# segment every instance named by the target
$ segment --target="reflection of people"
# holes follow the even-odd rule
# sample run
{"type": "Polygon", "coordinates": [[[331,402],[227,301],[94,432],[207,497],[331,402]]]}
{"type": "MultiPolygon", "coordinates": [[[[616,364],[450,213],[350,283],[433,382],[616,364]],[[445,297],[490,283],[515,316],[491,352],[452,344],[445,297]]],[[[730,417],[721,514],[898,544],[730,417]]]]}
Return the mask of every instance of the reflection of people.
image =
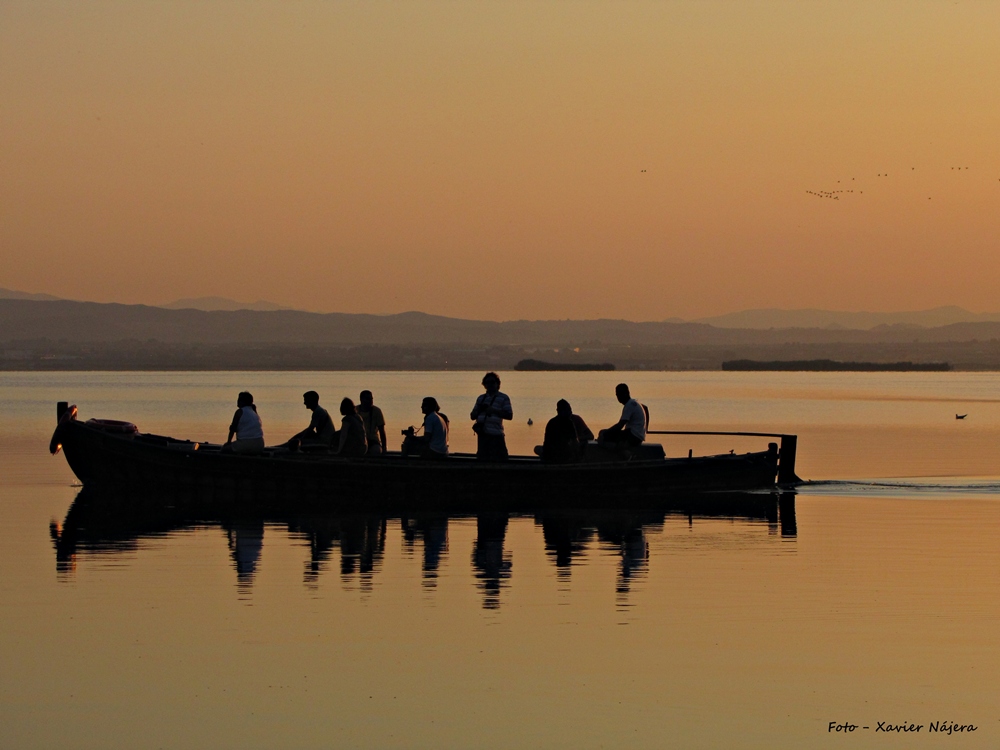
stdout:
{"type": "Polygon", "coordinates": [[[642,405],[635,399],[631,397],[627,384],[621,383],[616,388],[616,397],[623,406],[621,418],[615,425],[599,432],[598,442],[605,445],[616,445],[624,447],[635,447],[641,445],[645,439],[646,431],[646,416],[642,405]]]}
{"type": "Polygon", "coordinates": [[[478,438],[477,458],[494,461],[506,460],[508,455],[503,424],[503,420],[511,420],[513,416],[511,402],[507,395],[499,391],[500,379],[496,373],[488,372],[481,382],[487,392],[479,396],[471,413],[470,417],[474,422],[473,428],[478,438]]]}
{"type": "Polygon", "coordinates": [[[477,538],[473,545],[472,564],[478,581],[477,586],[483,591],[483,608],[488,609],[498,609],[500,605],[500,592],[510,578],[512,571],[511,553],[504,551],[504,544],[508,521],[508,514],[499,512],[485,512],[477,515],[477,538]]]}
{"type": "Polygon", "coordinates": [[[384,416],[380,408],[374,405],[372,392],[368,390],[362,390],[359,398],[358,413],[364,424],[368,449],[368,456],[386,454],[387,445],[384,416]]]}
{"type": "Polygon", "coordinates": [[[230,426],[228,436],[223,449],[238,453],[259,453],[265,448],[261,419],[257,413],[252,394],[245,391],[238,394],[237,408],[230,426]]]}
{"type": "Polygon", "coordinates": [[[249,593],[261,554],[264,532],[264,524],[262,519],[256,518],[239,519],[234,522],[224,522],[223,527],[227,534],[228,545],[236,570],[238,587],[245,593],[249,593]]]}
{"type": "Polygon", "coordinates": [[[423,539],[423,560],[422,569],[424,586],[430,588],[435,586],[441,561],[448,549],[448,515],[443,513],[419,513],[409,516],[402,516],[401,521],[403,537],[408,548],[412,548],[418,537],[423,539]]]}
{"type": "Polygon", "coordinates": [[[580,455],[581,443],[576,424],[573,419],[572,409],[568,401],[561,399],[556,404],[557,415],[548,421],[545,428],[543,445],[535,450],[543,461],[551,463],[568,463],[576,460],[580,455]]]}
{"type": "Polygon", "coordinates": [[[348,398],[344,398],[341,403],[340,410],[342,417],[342,425],[339,434],[338,446],[333,452],[339,455],[353,457],[365,456],[367,449],[367,445],[363,423],[352,400],[348,398]]]}
{"type": "Polygon", "coordinates": [[[312,411],[312,418],[308,427],[294,436],[292,440],[298,440],[305,444],[331,446],[336,435],[336,428],[327,410],[319,405],[319,397],[316,391],[307,391],[303,396],[304,407],[312,411]]]}

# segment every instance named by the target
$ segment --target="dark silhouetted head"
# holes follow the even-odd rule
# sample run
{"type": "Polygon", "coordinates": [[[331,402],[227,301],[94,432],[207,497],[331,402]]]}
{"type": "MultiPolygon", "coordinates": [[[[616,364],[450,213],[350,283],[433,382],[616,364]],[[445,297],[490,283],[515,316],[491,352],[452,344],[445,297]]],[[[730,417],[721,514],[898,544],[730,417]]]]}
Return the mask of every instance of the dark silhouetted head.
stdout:
{"type": "Polygon", "coordinates": [[[369,390],[362,390],[359,395],[359,401],[361,406],[370,407],[373,403],[373,393],[369,390]]]}
{"type": "Polygon", "coordinates": [[[572,415],[572,410],[571,406],[568,401],[564,399],[560,399],[556,405],[557,414],[562,415],[572,415]]]}
{"type": "Polygon", "coordinates": [[[238,394],[237,407],[240,408],[253,405],[254,399],[253,395],[250,392],[244,391],[238,394]]]}
{"type": "Polygon", "coordinates": [[[623,383],[621,383],[616,386],[615,392],[618,401],[623,404],[627,403],[631,397],[628,385],[623,383]]]}
{"type": "Polygon", "coordinates": [[[498,390],[501,382],[499,377],[496,373],[491,371],[486,373],[482,381],[482,384],[488,392],[494,392],[498,390]]]}
{"type": "Polygon", "coordinates": [[[319,396],[317,392],[313,391],[308,391],[303,394],[303,402],[306,407],[312,409],[319,405],[319,396]]]}
{"type": "Polygon", "coordinates": [[[427,414],[438,412],[440,408],[438,403],[434,397],[425,397],[422,401],[421,409],[422,413],[427,414]]]}
{"type": "Polygon", "coordinates": [[[340,413],[344,416],[356,413],[356,408],[354,402],[349,398],[345,397],[342,401],[340,407],[340,413]]]}

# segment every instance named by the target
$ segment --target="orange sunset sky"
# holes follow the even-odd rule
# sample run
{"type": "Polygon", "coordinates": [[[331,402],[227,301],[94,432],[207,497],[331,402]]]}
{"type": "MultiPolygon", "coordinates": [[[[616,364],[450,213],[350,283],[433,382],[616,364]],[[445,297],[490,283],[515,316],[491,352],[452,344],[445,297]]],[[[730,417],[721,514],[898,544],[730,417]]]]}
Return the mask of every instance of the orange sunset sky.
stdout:
{"type": "Polygon", "coordinates": [[[688,318],[754,307],[904,310],[956,303],[974,311],[1000,311],[1000,2],[320,2],[4,2],[0,11],[0,286],[79,299],[156,304],[183,297],[217,295],[325,311],[388,313],[415,309],[466,318],[688,318]]]}

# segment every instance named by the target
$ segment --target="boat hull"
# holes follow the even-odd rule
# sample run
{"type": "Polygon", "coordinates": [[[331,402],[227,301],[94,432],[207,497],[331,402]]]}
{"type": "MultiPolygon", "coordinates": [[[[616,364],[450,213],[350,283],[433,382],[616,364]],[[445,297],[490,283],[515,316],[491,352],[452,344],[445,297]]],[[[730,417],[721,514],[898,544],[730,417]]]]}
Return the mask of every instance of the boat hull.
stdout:
{"type": "Polygon", "coordinates": [[[206,491],[260,499],[290,497],[315,500],[325,506],[347,510],[402,505],[409,507],[472,508],[493,504],[509,507],[513,503],[551,507],[631,503],[642,504],[669,495],[766,489],[774,488],[778,460],[776,451],[687,458],[552,465],[527,457],[513,457],[504,463],[486,463],[469,456],[456,456],[444,461],[425,461],[396,454],[370,458],[346,458],[324,455],[270,451],[258,456],[240,455],[156,435],[113,434],[74,419],[60,424],[52,442],[61,444],[70,467],[85,486],[151,488],[206,491]]]}

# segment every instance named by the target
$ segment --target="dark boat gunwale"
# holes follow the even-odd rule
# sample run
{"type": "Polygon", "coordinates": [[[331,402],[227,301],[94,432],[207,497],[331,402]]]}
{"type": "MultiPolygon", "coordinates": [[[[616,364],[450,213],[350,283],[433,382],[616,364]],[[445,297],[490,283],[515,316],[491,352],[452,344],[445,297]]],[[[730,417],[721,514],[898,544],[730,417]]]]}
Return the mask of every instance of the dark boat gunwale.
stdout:
{"type": "Polygon", "coordinates": [[[794,472],[795,436],[775,433],[668,431],[653,431],[649,434],[730,435],[781,438],[781,448],[770,442],[767,451],[700,456],[557,464],[543,462],[535,456],[514,456],[502,463],[486,463],[467,453],[452,454],[446,461],[425,461],[393,452],[383,456],[350,458],[315,452],[289,452],[272,447],[259,456],[224,452],[218,444],[206,444],[149,433],[114,433],[76,419],[76,409],[60,402],[60,421],[52,440],[53,451],[61,445],[72,470],[83,483],[111,485],[161,483],[262,494],[312,494],[335,503],[361,505],[399,496],[423,498],[421,504],[433,501],[435,493],[444,501],[497,498],[505,495],[529,495],[554,505],[565,505],[573,498],[634,500],[673,493],[766,490],[798,482],[794,472]]]}

